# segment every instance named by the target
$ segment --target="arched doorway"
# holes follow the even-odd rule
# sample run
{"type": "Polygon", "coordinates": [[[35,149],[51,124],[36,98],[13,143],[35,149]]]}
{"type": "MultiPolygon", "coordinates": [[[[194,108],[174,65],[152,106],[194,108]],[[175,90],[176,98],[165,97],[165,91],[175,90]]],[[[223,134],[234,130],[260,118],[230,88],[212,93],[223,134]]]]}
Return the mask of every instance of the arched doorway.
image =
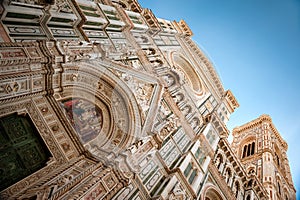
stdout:
{"type": "Polygon", "coordinates": [[[211,187],[207,189],[205,193],[204,200],[225,200],[222,196],[215,188],[211,187]]]}

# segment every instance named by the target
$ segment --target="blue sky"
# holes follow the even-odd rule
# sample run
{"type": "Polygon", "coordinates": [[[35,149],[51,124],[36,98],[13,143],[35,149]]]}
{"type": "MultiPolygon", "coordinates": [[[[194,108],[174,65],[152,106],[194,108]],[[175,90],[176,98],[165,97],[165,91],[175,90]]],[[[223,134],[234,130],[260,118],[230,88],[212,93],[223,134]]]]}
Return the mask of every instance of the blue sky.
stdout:
{"type": "Polygon", "coordinates": [[[143,8],[150,8],[157,17],[178,21],[183,18],[188,24],[194,33],[193,38],[209,57],[218,72],[225,89],[231,89],[241,106],[232,116],[228,125],[229,130],[254,119],[264,113],[269,114],[278,130],[289,145],[288,156],[293,177],[299,200],[300,198],[300,103],[300,5],[300,0],[225,0],[191,0],[187,1],[161,0],[139,0],[143,8]]]}

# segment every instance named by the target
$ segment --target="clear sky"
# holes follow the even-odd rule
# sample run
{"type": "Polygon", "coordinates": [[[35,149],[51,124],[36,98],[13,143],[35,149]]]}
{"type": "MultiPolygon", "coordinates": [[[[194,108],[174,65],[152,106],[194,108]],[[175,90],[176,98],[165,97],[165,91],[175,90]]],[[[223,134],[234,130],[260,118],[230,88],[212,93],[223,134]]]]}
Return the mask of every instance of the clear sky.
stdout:
{"type": "Polygon", "coordinates": [[[193,39],[205,52],[213,63],[220,77],[225,89],[230,89],[236,97],[240,106],[232,116],[228,125],[229,131],[236,126],[241,125],[258,117],[264,113],[271,116],[276,127],[289,146],[288,156],[298,198],[300,198],[300,88],[300,0],[194,0],[139,0],[143,8],[150,8],[157,17],[178,21],[183,18],[194,32],[193,39]]]}

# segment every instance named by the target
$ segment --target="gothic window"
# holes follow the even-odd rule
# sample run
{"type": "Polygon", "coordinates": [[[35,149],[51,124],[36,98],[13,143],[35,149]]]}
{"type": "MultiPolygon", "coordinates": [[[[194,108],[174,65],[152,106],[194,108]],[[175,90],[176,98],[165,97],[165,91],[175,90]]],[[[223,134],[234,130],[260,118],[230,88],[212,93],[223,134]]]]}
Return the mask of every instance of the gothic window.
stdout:
{"type": "Polygon", "coordinates": [[[252,187],[253,180],[251,179],[248,183],[248,187],[252,187]]]}
{"type": "Polygon", "coordinates": [[[188,180],[191,185],[193,183],[195,178],[197,174],[197,169],[193,169],[193,170],[188,180]]]}
{"type": "Polygon", "coordinates": [[[213,144],[216,139],[216,137],[215,133],[211,130],[207,133],[206,137],[210,144],[211,146],[213,144]]]}
{"type": "Polygon", "coordinates": [[[202,154],[199,159],[200,166],[201,165],[204,163],[204,162],[206,158],[207,157],[203,154],[202,154]]]}
{"type": "Polygon", "coordinates": [[[245,145],[244,145],[242,154],[242,158],[248,157],[249,156],[254,155],[255,151],[255,142],[251,142],[253,143],[249,143],[245,145]]]}
{"type": "Polygon", "coordinates": [[[278,190],[280,196],[281,194],[281,188],[279,182],[277,182],[278,190]]]}
{"type": "Polygon", "coordinates": [[[198,148],[195,154],[195,157],[198,158],[200,154],[200,149],[198,148]]]}
{"type": "Polygon", "coordinates": [[[276,154],[275,153],[277,165],[280,166],[280,160],[278,155],[276,154]]]}
{"type": "Polygon", "coordinates": [[[206,156],[202,149],[198,148],[195,154],[196,161],[197,159],[199,163],[201,166],[204,162],[206,158],[206,156]]]}
{"type": "Polygon", "coordinates": [[[251,148],[251,155],[253,155],[255,150],[255,143],[253,141],[251,148]]]}
{"type": "Polygon", "coordinates": [[[250,156],[250,152],[251,154],[250,150],[252,145],[250,144],[248,144],[247,149],[247,157],[250,156]]]}
{"type": "Polygon", "coordinates": [[[223,163],[223,159],[221,155],[222,154],[218,154],[216,158],[215,163],[216,167],[220,170],[221,164],[223,163]]]}
{"type": "Polygon", "coordinates": [[[238,198],[238,194],[239,194],[240,187],[238,182],[235,182],[235,197],[238,198]]]}
{"type": "Polygon", "coordinates": [[[228,184],[232,175],[231,171],[228,167],[225,174],[226,180],[226,181],[228,184]]]}
{"type": "Polygon", "coordinates": [[[222,197],[219,192],[218,192],[214,189],[213,188],[209,188],[206,193],[205,196],[205,200],[221,200],[225,199],[223,198],[222,197]]]}
{"type": "Polygon", "coordinates": [[[193,183],[195,178],[197,175],[197,168],[191,163],[189,163],[186,169],[185,168],[184,174],[190,184],[192,184],[193,183]]]}
{"type": "Polygon", "coordinates": [[[15,114],[11,114],[0,119],[0,191],[8,187],[33,173],[45,166],[51,155],[31,120],[29,116],[22,116],[15,114]]]}
{"type": "Polygon", "coordinates": [[[243,154],[242,158],[246,157],[247,145],[245,145],[243,149],[243,154]]]}
{"type": "Polygon", "coordinates": [[[251,199],[249,194],[246,199],[246,200],[250,200],[251,199]]]}
{"type": "Polygon", "coordinates": [[[184,172],[184,174],[187,178],[188,176],[189,175],[192,168],[192,164],[190,163],[188,163],[188,165],[184,172]]]}

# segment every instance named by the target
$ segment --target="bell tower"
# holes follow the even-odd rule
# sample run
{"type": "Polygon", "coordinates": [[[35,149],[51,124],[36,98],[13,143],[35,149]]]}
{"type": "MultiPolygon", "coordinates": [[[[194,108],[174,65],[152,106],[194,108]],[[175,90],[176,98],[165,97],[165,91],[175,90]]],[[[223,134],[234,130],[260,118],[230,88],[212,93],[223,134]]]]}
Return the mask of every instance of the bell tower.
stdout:
{"type": "Polygon", "coordinates": [[[233,150],[244,166],[246,171],[249,176],[256,176],[258,180],[262,183],[268,192],[271,199],[276,200],[282,199],[286,200],[291,199],[295,199],[295,190],[292,179],[287,154],[288,145],[281,136],[274,125],[270,116],[268,115],[261,115],[260,117],[243,125],[233,129],[233,139],[232,146],[233,150]]]}

